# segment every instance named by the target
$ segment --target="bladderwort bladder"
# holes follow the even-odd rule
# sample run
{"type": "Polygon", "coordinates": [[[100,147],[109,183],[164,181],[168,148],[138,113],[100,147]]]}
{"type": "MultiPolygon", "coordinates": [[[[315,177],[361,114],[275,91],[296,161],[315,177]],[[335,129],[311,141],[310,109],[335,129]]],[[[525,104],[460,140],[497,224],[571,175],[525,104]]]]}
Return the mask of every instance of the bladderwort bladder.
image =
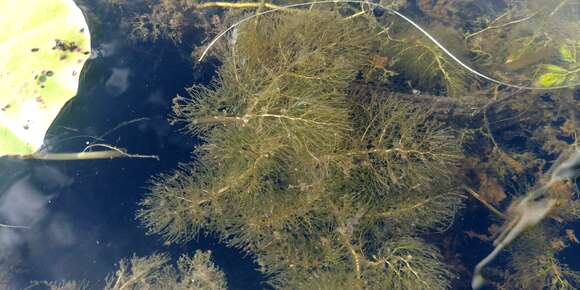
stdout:
{"type": "Polygon", "coordinates": [[[569,88],[580,86],[580,83],[548,87],[530,86],[508,83],[489,76],[480,72],[466,64],[452,53],[449,50],[427,31],[411,19],[403,14],[393,9],[380,4],[366,1],[349,0],[343,1],[337,1],[328,0],[324,1],[316,1],[293,4],[277,7],[273,7],[269,10],[263,11],[244,18],[236,22],[220,33],[212,40],[204,50],[198,61],[202,61],[208,52],[218,40],[241,24],[259,16],[274,13],[285,9],[324,4],[332,4],[347,3],[368,5],[375,8],[379,8],[383,9],[387,12],[397,16],[414,27],[424,35],[456,63],[466,70],[480,78],[490,82],[512,88],[524,90],[553,90],[569,88]]]}

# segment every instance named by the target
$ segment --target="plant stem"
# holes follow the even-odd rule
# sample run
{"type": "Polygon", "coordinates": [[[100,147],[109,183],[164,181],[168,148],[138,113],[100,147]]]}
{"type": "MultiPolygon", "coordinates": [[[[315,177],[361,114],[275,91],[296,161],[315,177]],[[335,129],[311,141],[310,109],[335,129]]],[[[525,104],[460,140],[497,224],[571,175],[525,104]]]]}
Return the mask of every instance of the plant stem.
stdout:
{"type": "Polygon", "coordinates": [[[499,217],[505,220],[509,219],[508,218],[507,216],[498,210],[482,198],[481,197],[479,194],[470,188],[469,187],[465,187],[465,190],[471,195],[479,201],[485,206],[492,212],[499,217]]]}
{"type": "Polygon", "coordinates": [[[202,3],[195,6],[197,8],[204,9],[214,7],[228,8],[249,9],[264,7],[271,9],[278,9],[282,7],[280,6],[269,3],[263,3],[259,2],[253,3],[240,2],[236,3],[226,2],[204,2],[206,3],[202,3]]]}
{"type": "Polygon", "coordinates": [[[159,160],[159,156],[154,155],[129,154],[124,150],[110,145],[102,144],[93,144],[86,147],[82,152],[68,153],[60,153],[38,152],[28,155],[17,156],[22,159],[50,160],[54,161],[73,160],[81,160],[104,159],[110,159],[122,157],[133,158],[150,158],[159,160]],[[86,150],[95,147],[104,147],[111,150],[99,151],[91,151],[87,152],[86,150]]]}

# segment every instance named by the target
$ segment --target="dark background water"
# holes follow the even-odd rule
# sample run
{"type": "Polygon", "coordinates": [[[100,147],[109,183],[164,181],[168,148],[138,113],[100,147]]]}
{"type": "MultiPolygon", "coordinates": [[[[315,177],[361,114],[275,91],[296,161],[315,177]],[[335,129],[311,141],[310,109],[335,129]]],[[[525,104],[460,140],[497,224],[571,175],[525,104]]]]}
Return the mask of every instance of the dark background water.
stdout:
{"type": "Polygon", "coordinates": [[[0,217],[2,222],[32,226],[30,230],[18,229],[0,229],[0,263],[15,265],[14,287],[22,288],[32,280],[87,280],[96,288],[101,288],[106,274],[115,270],[115,263],[134,254],[144,256],[159,252],[169,252],[175,260],[182,254],[193,254],[196,249],[212,250],[214,260],[225,273],[231,289],[259,289],[261,279],[251,259],[234,250],[223,247],[213,237],[204,237],[183,245],[164,246],[159,236],[148,236],[135,218],[137,204],[147,190],[148,181],[152,175],[173,170],[179,162],[188,162],[196,139],[178,132],[178,127],[170,126],[167,119],[171,109],[171,99],[177,94],[185,94],[184,88],[194,83],[207,82],[211,77],[211,63],[192,69],[192,63],[169,42],[145,43],[137,44],[129,40],[118,27],[118,19],[110,19],[93,7],[98,1],[82,2],[89,19],[93,49],[100,52],[97,57],[88,61],[82,73],[78,95],[65,106],[47,134],[45,142],[51,152],[79,152],[90,142],[105,143],[127,149],[131,153],[159,155],[160,161],[149,159],[124,159],[89,161],[28,161],[0,158],[0,217]],[[95,139],[122,123],[141,118],[147,118],[119,128],[103,136],[101,141],[95,139]]]}

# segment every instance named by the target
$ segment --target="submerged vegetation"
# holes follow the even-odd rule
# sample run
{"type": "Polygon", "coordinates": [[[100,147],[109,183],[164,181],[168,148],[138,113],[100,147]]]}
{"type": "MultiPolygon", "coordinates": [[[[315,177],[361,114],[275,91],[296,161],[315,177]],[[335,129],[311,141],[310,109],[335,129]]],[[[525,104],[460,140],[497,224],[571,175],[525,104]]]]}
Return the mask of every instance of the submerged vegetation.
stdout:
{"type": "MultiPolygon", "coordinates": [[[[210,84],[193,84],[186,95],[174,97],[171,122],[199,141],[190,163],[181,164],[176,170],[153,177],[149,191],[142,199],[137,216],[149,233],[160,235],[166,243],[182,243],[210,234],[253,258],[270,286],[284,289],[459,289],[479,286],[484,282],[498,289],[578,289],[580,273],[560,260],[560,252],[579,243],[570,224],[580,217],[577,181],[580,146],[578,139],[580,63],[579,3],[565,0],[489,1],[381,1],[381,4],[337,2],[280,8],[296,2],[200,2],[188,0],[109,0],[111,7],[127,13],[124,24],[134,41],[171,41],[196,59],[210,42],[209,63],[218,67],[210,84]],[[423,33],[387,9],[396,9],[415,20],[447,48],[455,60],[423,33]],[[486,254],[472,249],[493,247],[492,258],[477,268],[470,255],[484,260],[486,254]],[[251,19],[237,25],[214,45],[210,40],[229,26],[251,15],[251,19]],[[566,173],[553,174],[566,161],[566,173]],[[280,9],[275,13],[259,14],[270,9],[280,9]]],[[[159,255],[122,262],[118,272],[107,279],[108,290],[144,270],[148,274],[130,289],[149,289],[226,288],[224,275],[212,265],[207,254],[198,253],[192,258],[179,259],[177,271],[169,266],[167,256],[159,255]],[[192,280],[199,264],[211,270],[192,280]]]]}
{"type": "MultiPolygon", "coordinates": [[[[218,235],[225,244],[241,249],[253,257],[274,288],[307,289],[444,289],[468,285],[453,278],[459,275],[470,280],[473,273],[452,271],[461,265],[449,262],[437,234],[449,231],[457,214],[469,214],[474,208],[463,209],[468,196],[502,219],[512,219],[499,238],[507,240],[498,250],[515,240],[509,247],[511,266],[503,275],[489,275],[489,269],[482,269],[493,285],[529,289],[529,285],[543,285],[551,290],[575,287],[579,274],[558,261],[552,240],[558,238],[557,225],[552,222],[576,219],[574,174],[566,177],[567,190],[541,204],[508,192],[527,192],[527,185],[546,179],[546,163],[562,152],[575,152],[577,101],[567,89],[548,95],[517,91],[481,81],[463,66],[486,68],[483,74],[517,86],[571,86],[576,79],[576,42],[563,28],[554,44],[514,26],[528,20],[510,21],[521,5],[509,4],[473,10],[480,22],[467,22],[460,17],[436,17],[455,10],[444,1],[437,7],[419,1],[417,8],[430,23],[428,29],[445,44],[463,43],[447,48],[463,62],[462,66],[412,26],[377,6],[342,3],[286,9],[252,18],[234,27],[209,53],[220,65],[210,85],[195,85],[188,89],[189,95],[174,98],[172,121],[203,142],[193,150],[195,160],[173,172],[155,177],[137,215],[151,234],[161,234],[167,242],[185,242],[204,234],[218,235]],[[549,46],[558,46],[559,60],[541,52],[549,46]],[[523,270],[524,263],[538,266],[538,273],[523,270]],[[532,255],[524,254],[522,244],[530,242],[532,255]],[[494,36],[489,34],[509,33],[516,39],[494,36]],[[542,214],[530,213],[542,206],[542,214]],[[492,44],[499,54],[491,53],[492,44]],[[490,15],[498,19],[485,21],[490,15]]],[[[234,10],[222,17],[215,33],[246,16],[236,9],[279,9],[275,4],[261,6],[210,3],[191,4],[194,10],[217,6],[234,10]]],[[[548,18],[531,0],[525,10],[542,29],[553,29],[548,18]]],[[[467,236],[492,239],[469,229],[453,229],[454,238],[467,236]]],[[[408,3],[396,2],[398,8],[413,12],[408,3]]]]}
{"type": "MultiPolygon", "coordinates": [[[[227,289],[227,284],[225,280],[224,273],[216,267],[211,260],[211,252],[207,252],[197,251],[192,257],[185,255],[181,256],[177,262],[177,267],[170,265],[170,260],[168,256],[164,254],[155,254],[144,257],[140,257],[134,256],[129,259],[124,259],[119,262],[118,269],[107,276],[103,290],[184,290],[188,289],[211,290],[223,290],[227,289]]],[[[40,287],[52,290],[76,290],[95,289],[87,281],[39,281],[33,283],[29,288],[36,287],[40,287]]]]}
{"type": "Polygon", "coordinates": [[[253,255],[272,285],[279,287],[302,288],[319,284],[318,276],[342,281],[354,289],[362,287],[376,288],[389,283],[392,289],[422,288],[425,284],[438,289],[448,288],[452,275],[444,266],[436,249],[423,241],[415,234],[420,230],[445,230],[464,199],[456,192],[452,178],[461,153],[452,133],[430,117],[429,112],[410,103],[369,91],[348,92],[347,88],[367,62],[373,46],[372,28],[365,19],[345,20],[334,12],[314,10],[262,17],[239,28],[233,45],[221,46],[217,54],[222,63],[218,78],[208,88],[192,87],[190,96],[175,98],[174,122],[184,122],[186,129],[205,140],[195,151],[196,161],[173,174],[160,176],[142,203],[143,208],[138,215],[152,232],[163,234],[169,242],[188,240],[200,232],[212,232],[222,237],[223,241],[253,255]]]}

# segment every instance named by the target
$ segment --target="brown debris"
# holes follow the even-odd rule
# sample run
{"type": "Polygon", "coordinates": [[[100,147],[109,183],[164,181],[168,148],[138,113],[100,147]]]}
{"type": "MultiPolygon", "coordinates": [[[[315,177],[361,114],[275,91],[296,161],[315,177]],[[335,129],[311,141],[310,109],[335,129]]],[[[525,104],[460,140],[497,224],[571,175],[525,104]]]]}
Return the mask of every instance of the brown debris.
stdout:
{"type": "Polygon", "coordinates": [[[573,229],[566,229],[565,232],[568,239],[570,241],[578,244],[580,242],[575,235],[575,233],[573,229]]]}
{"type": "Polygon", "coordinates": [[[488,232],[493,236],[495,237],[496,236],[502,231],[502,227],[496,224],[491,224],[488,228],[488,232]]]}
{"type": "Polygon", "coordinates": [[[373,59],[372,63],[375,68],[383,68],[387,65],[388,61],[388,58],[383,56],[375,55],[373,59]]]}
{"type": "Polygon", "coordinates": [[[568,136],[572,136],[574,134],[575,130],[574,124],[573,124],[572,120],[568,119],[560,128],[563,133],[568,136]]]}
{"type": "Polygon", "coordinates": [[[557,239],[555,239],[550,242],[551,246],[554,250],[559,251],[567,247],[566,243],[561,239],[559,238],[557,239]]]}
{"type": "Polygon", "coordinates": [[[567,180],[563,180],[555,182],[549,187],[549,192],[554,194],[554,195],[563,197],[567,199],[572,195],[573,191],[572,184],[567,180]]]}
{"type": "Polygon", "coordinates": [[[523,173],[525,171],[525,167],[519,162],[507,154],[503,152],[501,152],[500,155],[501,160],[502,160],[515,172],[519,174],[523,173]]]}
{"type": "Polygon", "coordinates": [[[56,50],[54,49],[60,50],[65,52],[68,51],[72,52],[78,49],[80,47],[74,42],[70,42],[58,39],[55,39],[55,46],[51,48],[54,50],[56,50]]]}
{"type": "Polygon", "coordinates": [[[483,172],[479,172],[478,177],[480,181],[480,186],[478,190],[481,194],[482,199],[492,204],[496,205],[506,198],[506,194],[503,190],[501,185],[499,183],[496,178],[489,176],[483,172]]]}
{"type": "Polygon", "coordinates": [[[478,239],[482,241],[486,241],[490,240],[491,237],[487,235],[483,234],[480,234],[475,232],[471,230],[467,231],[464,231],[464,235],[465,234],[470,238],[474,238],[478,239]]]}

